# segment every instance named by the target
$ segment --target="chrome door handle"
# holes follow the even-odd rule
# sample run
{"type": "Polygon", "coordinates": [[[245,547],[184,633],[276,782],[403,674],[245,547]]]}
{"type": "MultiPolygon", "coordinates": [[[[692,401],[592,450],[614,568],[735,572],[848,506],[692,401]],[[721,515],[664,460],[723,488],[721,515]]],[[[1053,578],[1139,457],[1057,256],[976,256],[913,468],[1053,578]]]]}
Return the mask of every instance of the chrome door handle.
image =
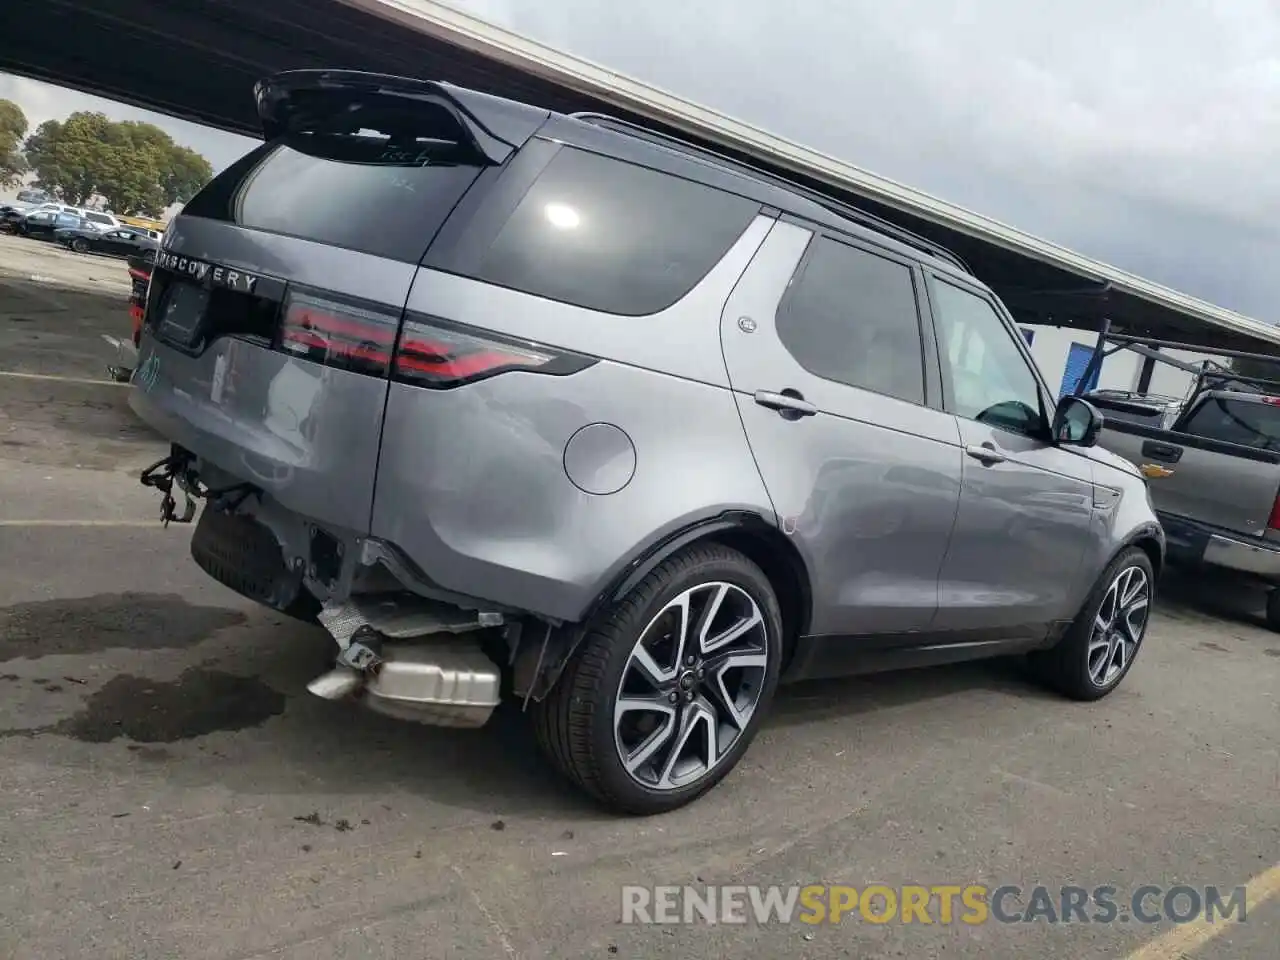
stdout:
{"type": "Polygon", "coordinates": [[[817,406],[807,401],[796,391],[778,392],[759,390],[754,393],[753,400],[759,405],[776,410],[786,416],[790,414],[792,418],[803,416],[812,416],[818,412],[817,406]]]}
{"type": "Polygon", "coordinates": [[[1007,459],[1006,455],[996,450],[993,446],[981,445],[969,445],[965,447],[965,453],[969,456],[980,461],[985,465],[989,466],[998,463],[1005,462],[1007,459]]]}

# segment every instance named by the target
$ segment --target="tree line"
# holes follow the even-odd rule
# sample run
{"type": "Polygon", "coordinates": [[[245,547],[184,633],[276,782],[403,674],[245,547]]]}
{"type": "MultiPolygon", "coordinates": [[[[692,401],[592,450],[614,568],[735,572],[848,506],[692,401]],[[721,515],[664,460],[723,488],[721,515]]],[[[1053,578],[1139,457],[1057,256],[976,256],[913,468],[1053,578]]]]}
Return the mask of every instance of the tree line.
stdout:
{"type": "Polygon", "coordinates": [[[18,104],[0,98],[0,186],[11,187],[21,183],[30,172],[35,174],[34,185],[73,205],[84,205],[94,196],[103,197],[112,211],[125,215],[158,216],[174,202],[185,202],[213,176],[209,162],[199,153],[175,143],[169,135],[153,124],[135,121],[113,121],[102,113],[86,111],[72,113],[64,120],[47,120],[28,134],[28,120],[18,104]]]}

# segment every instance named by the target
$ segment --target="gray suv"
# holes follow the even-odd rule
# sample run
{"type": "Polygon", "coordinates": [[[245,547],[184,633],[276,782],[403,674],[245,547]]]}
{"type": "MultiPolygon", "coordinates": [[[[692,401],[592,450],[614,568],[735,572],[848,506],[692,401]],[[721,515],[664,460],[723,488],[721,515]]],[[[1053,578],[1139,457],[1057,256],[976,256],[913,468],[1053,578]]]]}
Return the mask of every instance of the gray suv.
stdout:
{"type": "Polygon", "coordinates": [[[1054,401],[1002,303],[947,251],[833,199],[647,129],[598,115],[563,115],[440,83],[340,71],[298,71],[270,77],[255,89],[266,140],[195,196],[166,233],[151,280],[130,403],[173,447],[142,479],[162,491],[165,521],[198,519],[190,549],[202,569],[241,594],[325,627],[336,642],[335,666],[311,684],[312,692],[425,723],[480,726],[503,699],[528,712],[549,758],[571,780],[612,808],[637,814],[673,809],[699,796],[732,770],[757,732],[779,682],[1017,653],[1064,695],[1090,701],[1116,688],[1140,650],[1165,545],[1142,479],[1130,464],[1093,446],[1102,420],[1085,400],[1054,401]]]}

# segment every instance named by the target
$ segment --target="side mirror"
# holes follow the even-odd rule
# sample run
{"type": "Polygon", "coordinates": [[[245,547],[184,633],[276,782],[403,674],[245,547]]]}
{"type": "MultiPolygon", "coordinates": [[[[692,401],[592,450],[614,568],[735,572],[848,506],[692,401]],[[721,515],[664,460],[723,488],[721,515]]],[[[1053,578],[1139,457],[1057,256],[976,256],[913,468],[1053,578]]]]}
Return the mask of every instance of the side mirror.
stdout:
{"type": "Polygon", "coordinates": [[[1086,447],[1091,447],[1096,444],[1098,436],[1104,425],[1104,417],[1092,404],[1076,396],[1067,396],[1060,401],[1055,412],[1052,427],[1053,441],[1058,444],[1086,447]]]}

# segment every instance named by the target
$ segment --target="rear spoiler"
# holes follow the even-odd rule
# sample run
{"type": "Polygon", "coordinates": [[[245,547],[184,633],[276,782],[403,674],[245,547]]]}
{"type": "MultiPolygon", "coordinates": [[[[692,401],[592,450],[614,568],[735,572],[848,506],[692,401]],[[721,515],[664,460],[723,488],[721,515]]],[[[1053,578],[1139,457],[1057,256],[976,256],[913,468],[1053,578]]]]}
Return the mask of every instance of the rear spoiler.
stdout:
{"type": "Polygon", "coordinates": [[[374,98],[393,98],[434,105],[446,111],[455,121],[469,144],[492,165],[501,165],[539,129],[549,116],[549,111],[442,83],[359,71],[308,69],[280,72],[255,84],[255,101],[264,136],[268,141],[322,118],[329,117],[374,98]]]}
{"type": "Polygon", "coordinates": [[[1280,395],[1280,379],[1242,375],[1231,370],[1230,360],[1241,359],[1272,363],[1280,370],[1280,356],[1208,347],[1196,344],[1115,333],[1110,330],[1110,321],[1104,320],[1092,355],[1073,392],[1077,396],[1082,395],[1099,372],[1105,358],[1126,349],[1145,357],[1195,375],[1193,387],[1183,404],[1183,411],[1190,410],[1201,394],[1213,390],[1233,387],[1254,388],[1261,393],[1280,395]],[[1163,350],[1180,350],[1223,359],[1223,363],[1211,358],[1195,364],[1169,355],[1163,350]]]}

